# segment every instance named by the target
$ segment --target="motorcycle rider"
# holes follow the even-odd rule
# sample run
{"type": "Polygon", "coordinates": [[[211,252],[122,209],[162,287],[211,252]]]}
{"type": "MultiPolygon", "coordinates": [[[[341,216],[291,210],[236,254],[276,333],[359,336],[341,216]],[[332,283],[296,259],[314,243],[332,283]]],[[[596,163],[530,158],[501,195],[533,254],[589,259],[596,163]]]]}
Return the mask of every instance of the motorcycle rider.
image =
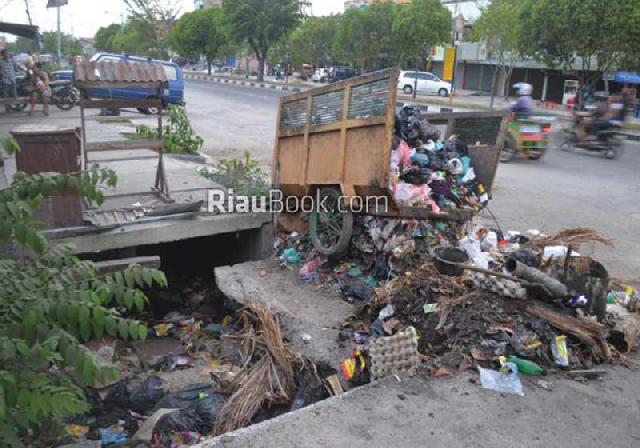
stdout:
{"type": "Polygon", "coordinates": [[[517,93],[518,99],[511,109],[512,113],[516,114],[520,118],[526,118],[533,113],[534,109],[534,104],[532,99],[532,95],[533,89],[532,85],[527,83],[518,83],[513,86],[517,93]]]}

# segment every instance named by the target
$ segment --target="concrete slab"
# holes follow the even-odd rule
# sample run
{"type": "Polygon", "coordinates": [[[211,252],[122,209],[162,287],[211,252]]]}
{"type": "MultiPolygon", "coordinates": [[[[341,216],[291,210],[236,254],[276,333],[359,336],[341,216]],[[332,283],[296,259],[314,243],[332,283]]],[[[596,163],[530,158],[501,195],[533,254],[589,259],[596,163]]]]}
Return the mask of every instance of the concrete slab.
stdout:
{"type": "Polygon", "coordinates": [[[533,380],[524,378],[525,397],[509,396],[482,389],[469,381],[478,375],[468,374],[445,380],[408,379],[391,377],[272,420],[208,440],[196,446],[200,448],[224,447],[229,448],[271,448],[341,447],[350,448],[405,447],[443,447],[452,448],[483,447],[489,448],[506,447],[546,448],[551,447],[603,446],[621,448],[637,446],[640,420],[637,377],[635,372],[619,367],[606,369],[610,372],[604,380],[584,383],[553,377],[545,379],[553,382],[553,390],[549,392],[538,387],[533,380]]]}
{"type": "Polygon", "coordinates": [[[215,269],[216,284],[226,296],[242,304],[248,304],[253,300],[267,304],[280,318],[286,338],[315,361],[337,370],[341,361],[351,355],[351,344],[339,344],[338,339],[339,330],[347,317],[356,311],[355,307],[342,300],[337,292],[319,288],[297,281],[297,272],[285,268],[281,268],[276,260],[271,259],[260,262],[252,262],[215,269]],[[311,335],[311,340],[306,343],[303,339],[303,335],[311,335]],[[260,276],[261,271],[266,271],[264,277],[260,276]]]}
{"type": "MultiPolygon", "coordinates": [[[[203,237],[247,231],[256,231],[257,235],[255,245],[256,250],[266,251],[270,240],[266,238],[272,218],[269,213],[235,214],[218,215],[206,214],[170,217],[164,217],[158,220],[152,218],[106,230],[90,226],[73,230],[74,234],[70,236],[70,231],[66,229],[42,232],[48,239],[61,243],[74,245],[77,254],[95,253],[110,250],[180,241],[194,238],[203,237]]],[[[263,257],[256,253],[251,259],[258,259],[263,257]]]]}

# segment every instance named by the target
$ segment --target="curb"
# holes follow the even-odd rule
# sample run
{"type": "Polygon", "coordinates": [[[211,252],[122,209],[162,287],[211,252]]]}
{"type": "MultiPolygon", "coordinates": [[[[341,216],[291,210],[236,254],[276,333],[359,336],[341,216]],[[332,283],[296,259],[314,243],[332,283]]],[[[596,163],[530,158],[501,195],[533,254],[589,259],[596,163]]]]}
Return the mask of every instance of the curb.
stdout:
{"type": "Polygon", "coordinates": [[[183,77],[187,80],[193,80],[213,82],[236,85],[253,88],[269,89],[273,90],[286,91],[295,93],[308,90],[310,89],[306,87],[295,87],[268,82],[259,83],[256,81],[248,81],[204,75],[185,73],[183,77]]]}
{"type": "Polygon", "coordinates": [[[178,160],[180,160],[200,164],[207,164],[210,159],[210,157],[204,154],[185,154],[165,153],[164,156],[178,160]]]}

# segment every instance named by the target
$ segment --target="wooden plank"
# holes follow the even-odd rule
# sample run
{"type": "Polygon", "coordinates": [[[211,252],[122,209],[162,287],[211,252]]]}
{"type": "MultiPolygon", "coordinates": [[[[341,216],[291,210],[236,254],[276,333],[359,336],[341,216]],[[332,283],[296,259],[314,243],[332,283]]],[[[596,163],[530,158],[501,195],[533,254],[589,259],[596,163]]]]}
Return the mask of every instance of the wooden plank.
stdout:
{"type": "Polygon", "coordinates": [[[135,257],[116,260],[111,260],[96,262],[94,264],[97,276],[124,270],[134,265],[138,265],[152,269],[159,269],[161,265],[161,258],[158,256],[150,256],[146,257],[135,257]]]}
{"type": "Polygon", "coordinates": [[[91,109],[99,109],[106,108],[110,109],[123,108],[162,108],[162,100],[158,99],[138,99],[126,100],[122,99],[118,100],[106,100],[84,99],[80,103],[84,108],[91,109]]]}
{"type": "MultiPolygon", "coordinates": [[[[372,126],[386,123],[386,117],[372,117],[367,119],[357,119],[345,120],[330,124],[312,128],[310,130],[310,134],[322,133],[345,129],[351,129],[372,126]]],[[[306,132],[304,127],[297,128],[280,131],[280,136],[284,136],[288,137],[298,135],[302,135],[306,132]]]]}
{"type": "Polygon", "coordinates": [[[16,98],[0,98],[0,105],[12,105],[23,104],[27,104],[31,101],[29,97],[18,97],[16,98]]]}
{"type": "Polygon", "coordinates": [[[150,139],[142,139],[138,140],[129,140],[105,142],[90,143],[86,144],[87,151],[95,152],[98,151],[123,150],[140,149],[150,149],[159,150],[164,147],[164,143],[162,140],[150,139]]]}
{"type": "Polygon", "coordinates": [[[306,114],[304,139],[303,150],[303,163],[301,171],[303,174],[303,181],[302,185],[308,185],[307,179],[308,179],[309,156],[310,150],[310,126],[312,111],[312,96],[307,97],[307,105],[306,114]]]}
{"type": "Polygon", "coordinates": [[[341,149],[341,130],[335,130],[335,131],[309,135],[308,166],[305,185],[333,183],[337,184],[341,183],[341,174],[343,163],[340,153],[341,149]]]}
{"type": "MultiPolygon", "coordinates": [[[[345,176],[346,152],[347,140],[347,134],[348,130],[347,125],[349,113],[349,108],[351,93],[351,86],[347,85],[344,90],[343,105],[343,113],[341,121],[337,125],[342,125],[340,129],[339,154],[338,157],[340,169],[338,175],[341,185],[344,182],[345,176]]],[[[360,120],[364,122],[369,120],[360,120]]]]}
{"type": "Polygon", "coordinates": [[[452,117],[457,119],[460,118],[462,119],[467,118],[493,118],[509,116],[510,112],[506,111],[492,111],[488,112],[464,112],[442,113],[428,113],[423,116],[430,122],[437,121],[446,122],[452,117]]]}
{"type": "Polygon", "coordinates": [[[383,175],[382,181],[385,186],[389,186],[391,165],[390,164],[393,141],[393,135],[395,128],[395,119],[396,111],[395,107],[397,99],[397,88],[399,73],[398,71],[394,71],[391,75],[390,84],[390,92],[387,105],[387,113],[385,119],[385,128],[383,160],[384,166],[382,171],[383,175]]]}
{"type": "Polygon", "coordinates": [[[602,324],[586,319],[572,317],[561,314],[549,308],[530,304],[526,307],[525,311],[532,316],[545,320],[552,326],[564,332],[572,335],[576,337],[590,349],[595,359],[600,362],[610,362],[612,355],[606,339],[606,329],[602,324]]]}

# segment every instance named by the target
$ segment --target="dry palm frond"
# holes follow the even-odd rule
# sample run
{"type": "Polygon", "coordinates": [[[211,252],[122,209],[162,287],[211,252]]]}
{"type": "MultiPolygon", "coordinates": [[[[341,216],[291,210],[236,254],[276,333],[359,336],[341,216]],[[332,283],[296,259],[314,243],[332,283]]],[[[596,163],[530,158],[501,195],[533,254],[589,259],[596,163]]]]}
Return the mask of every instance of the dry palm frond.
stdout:
{"type": "Polygon", "coordinates": [[[576,249],[583,243],[597,242],[609,246],[613,247],[613,241],[605,237],[597,231],[593,229],[585,228],[580,227],[580,228],[569,229],[563,230],[553,235],[544,237],[537,237],[531,240],[529,246],[534,249],[541,249],[547,246],[566,245],[570,245],[576,249]]]}
{"type": "Polygon", "coordinates": [[[218,414],[214,431],[217,435],[248,425],[259,410],[266,404],[285,404],[290,402],[295,391],[294,365],[304,369],[310,367],[311,363],[284,341],[279,320],[266,305],[253,303],[245,312],[245,327],[240,334],[225,337],[231,339],[242,340],[244,349],[244,370],[234,381],[233,387],[235,391],[226,402],[218,414]],[[248,314],[255,316],[255,323],[252,327],[248,314]]]}

